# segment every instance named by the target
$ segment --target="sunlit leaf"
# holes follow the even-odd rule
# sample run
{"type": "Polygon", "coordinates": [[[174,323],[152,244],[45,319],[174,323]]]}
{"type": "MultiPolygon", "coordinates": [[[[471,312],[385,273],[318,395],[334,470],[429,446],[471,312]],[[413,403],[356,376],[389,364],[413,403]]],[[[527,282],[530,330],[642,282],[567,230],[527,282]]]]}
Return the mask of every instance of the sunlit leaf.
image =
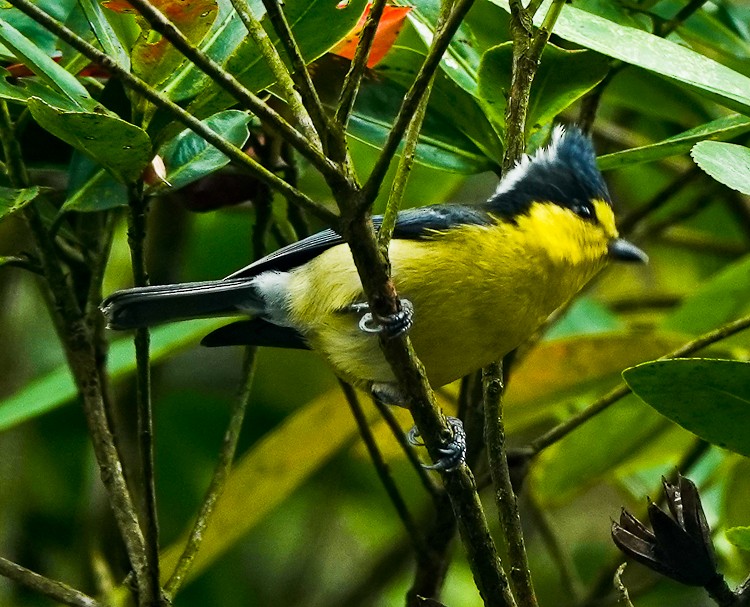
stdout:
{"type": "MultiPolygon", "coordinates": [[[[166,180],[175,190],[215,171],[229,163],[229,158],[202,138],[189,130],[185,130],[166,145],[161,151],[162,156],[167,169],[166,180]]],[[[253,117],[247,113],[236,110],[227,110],[211,117],[204,121],[209,128],[234,145],[240,147],[244,144],[249,135],[248,125],[253,117]]]]}
{"type": "Polygon", "coordinates": [[[37,185],[29,188],[19,189],[0,187],[0,220],[18,211],[34,200],[40,194],[40,189],[37,185]]]}
{"type": "MultiPolygon", "coordinates": [[[[750,78],[743,75],[707,57],[671,41],[635,28],[624,26],[566,4],[554,27],[554,33],[562,38],[611,57],[675,80],[726,106],[741,112],[750,112],[750,78]]],[[[548,0],[535,13],[534,22],[538,27],[541,23],[549,5],[548,0]]],[[[509,10],[506,0],[490,0],[495,4],[509,10]]]]}
{"type": "Polygon", "coordinates": [[[678,359],[649,362],[623,371],[623,377],[635,394],[663,415],[711,443],[750,457],[750,363],[728,360],[706,359],[678,359]]]}
{"type": "Polygon", "coordinates": [[[138,127],[104,111],[95,113],[91,112],[70,111],[50,105],[36,97],[29,100],[28,105],[33,117],[42,127],[78,150],[94,159],[119,179],[125,182],[136,181],[150,161],[153,153],[148,135],[138,127]]]}
{"type": "Polygon", "coordinates": [[[708,139],[721,141],[739,136],[750,131],[750,118],[737,114],[720,118],[654,144],[629,149],[619,152],[600,156],[597,160],[601,170],[608,170],[662,159],[668,157],[686,153],[698,142],[708,139]]]}
{"type": "MultiPolygon", "coordinates": [[[[0,432],[71,402],[77,394],[73,379],[66,364],[57,369],[28,383],[16,393],[0,401],[0,432]]],[[[196,344],[206,333],[226,323],[226,319],[210,319],[189,321],[157,328],[151,332],[151,361],[155,363],[196,344]]],[[[125,337],[112,343],[108,358],[109,377],[115,381],[133,372],[135,368],[135,357],[132,339],[125,337]]]]}
{"type": "Polygon", "coordinates": [[[750,551],[750,526],[746,526],[744,527],[736,527],[730,528],[725,531],[726,538],[730,543],[744,551],[750,551]]]}
{"type": "Polygon", "coordinates": [[[711,141],[704,141],[696,144],[692,149],[691,155],[698,166],[716,180],[730,188],[750,196],[750,149],[741,145],[711,141]]]}
{"type": "Polygon", "coordinates": [[[104,14],[100,2],[96,0],[79,0],[80,5],[103,52],[116,62],[121,67],[128,70],[130,66],[130,54],[118,37],[114,29],[104,14]]]}

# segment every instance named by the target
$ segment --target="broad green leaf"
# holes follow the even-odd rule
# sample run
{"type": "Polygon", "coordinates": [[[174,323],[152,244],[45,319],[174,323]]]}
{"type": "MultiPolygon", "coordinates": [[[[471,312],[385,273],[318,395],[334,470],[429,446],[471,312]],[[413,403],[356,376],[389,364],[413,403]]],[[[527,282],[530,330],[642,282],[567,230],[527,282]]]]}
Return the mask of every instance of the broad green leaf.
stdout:
{"type": "Polygon", "coordinates": [[[100,211],[128,205],[127,187],[119,181],[109,172],[80,152],[76,151],[70,165],[70,181],[66,200],[61,208],[60,213],[71,211],[100,211]]]}
{"type": "Polygon", "coordinates": [[[696,144],[692,149],[691,155],[698,166],[717,181],[746,195],[750,195],[750,149],[741,145],[711,141],[704,141],[696,144]]]}
{"type": "Polygon", "coordinates": [[[11,78],[7,69],[0,67],[0,99],[25,105],[30,97],[39,97],[58,107],[65,107],[71,105],[68,97],[53,89],[46,85],[43,80],[35,77],[31,78],[11,78]]]}
{"type": "Polygon", "coordinates": [[[743,527],[736,527],[730,528],[725,531],[726,538],[730,543],[744,551],[750,551],[750,526],[745,526],[743,527]]]}
{"type": "MultiPolygon", "coordinates": [[[[673,42],[634,28],[621,25],[566,4],[554,27],[554,33],[562,38],[611,57],[673,79],[726,106],[741,112],[750,112],[750,78],[743,75],[707,57],[673,42]]],[[[534,24],[540,26],[549,4],[549,0],[535,13],[534,24]]],[[[496,4],[509,11],[506,0],[490,0],[496,4]]]]}
{"type": "Polygon", "coordinates": [[[722,524],[726,527],[745,526],[750,520],[747,505],[750,501],[750,458],[734,457],[730,462],[728,469],[723,472],[722,478],[724,479],[721,517],[722,524]]]}
{"type": "MultiPolygon", "coordinates": [[[[421,164],[448,171],[460,173],[474,173],[492,169],[496,165],[493,161],[480,152],[473,142],[456,129],[447,119],[428,108],[420,135],[416,153],[416,160],[421,164]]],[[[391,130],[392,123],[405,93],[401,86],[388,82],[364,83],[360,88],[347,134],[360,141],[376,148],[381,148],[391,130]]]]}
{"type": "MultiPolygon", "coordinates": [[[[185,130],[172,140],[160,151],[167,169],[166,179],[173,189],[177,189],[195,181],[200,178],[215,171],[229,163],[229,158],[202,138],[189,130],[185,130]]],[[[241,147],[249,136],[248,125],[253,117],[247,113],[235,110],[226,110],[203,121],[209,128],[236,146],[241,147]]]]}
{"type": "MultiPolygon", "coordinates": [[[[364,11],[366,0],[352,0],[344,7],[338,9],[336,0],[291,0],[284,3],[285,15],[306,62],[312,62],[331,48],[353,28],[364,11]]],[[[247,36],[226,62],[225,69],[234,75],[245,87],[254,92],[262,90],[270,86],[275,82],[275,78],[263,58],[261,53],[251,37],[247,36]]],[[[235,104],[234,99],[219,87],[213,86],[207,88],[188,106],[188,110],[198,117],[210,116],[235,104]]],[[[269,33],[273,44],[279,48],[278,37],[274,34],[269,33]]],[[[286,53],[281,49],[281,56],[285,59],[286,53]]]]}
{"type": "Polygon", "coordinates": [[[93,110],[98,105],[85,88],[78,80],[44,53],[31,41],[5,21],[0,18],[0,41],[13,51],[17,58],[29,68],[51,88],[61,94],[66,101],[66,109],[93,110]]]}
{"type": "Polygon", "coordinates": [[[28,188],[18,189],[0,187],[0,221],[6,217],[18,211],[34,200],[39,194],[41,190],[38,186],[28,188]]]}
{"type": "MultiPolygon", "coordinates": [[[[234,544],[342,448],[350,444],[357,434],[356,424],[340,390],[335,389],[320,396],[288,417],[281,426],[265,436],[234,466],[224,491],[219,498],[191,572],[192,577],[205,569],[234,544]]],[[[162,569],[165,580],[171,574],[185,545],[187,530],[185,535],[162,553],[162,569]]],[[[376,418],[377,414],[371,407],[367,412],[370,419],[376,418]]]]}
{"type": "MultiPolygon", "coordinates": [[[[456,31],[441,61],[441,68],[453,81],[466,91],[473,96],[477,96],[478,80],[477,70],[480,63],[481,55],[468,27],[462,23],[456,31]]],[[[408,14],[408,18],[426,46],[431,45],[439,15],[441,3],[437,0],[424,0],[414,4],[412,11],[408,14]]]]}
{"type": "Polygon", "coordinates": [[[698,142],[708,139],[720,141],[737,137],[750,131],[750,118],[739,114],[735,114],[709,122],[657,143],[638,147],[598,157],[598,165],[601,170],[609,170],[656,160],[686,153],[698,142]]]}
{"type": "MultiPolygon", "coordinates": [[[[475,98],[460,87],[442,71],[437,71],[429,101],[430,110],[438,113],[469,138],[487,156],[495,161],[498,165],[502,162],[503,145],[475,98]]],[[[375,69],[378,74],[398,84],[405,89],[411,85],[425,57],[424,54],[407,47],[394,46],[375,69]]]]}
{"type": "Polygon", "coordinates": [[[79,0],[79,3],[102,50],[106,54],[112,59],[121,67],[127,70],[130,68],[130,54],[118,37],[114,29],[106,17],[99,1],[95,0],[79,0]]]}
{"type": "MultiPolygon", "coordinates": [[[[568,51],[552,45],[546,46],[536,75],[532,85],[527,121],[528,129],[535,130],[549,122],[558,114],[590,90],[603,79],[609,68],[609,61],[601,55],[585,51],[568,51]]],[[[483,55],[478,73],[479,83],[477,94],[490,120],[500,134],[505,131],[505,115],[511,80],[511,69],[513,57],[512,44],[508,42],[490,49],[483,55]]]]}
{"type": "Polygon", "coordinates": [[[677,359],[645,363],[623,371],[623,377],[635,394],[659,412],[710,443],[750,457],[750,363],[728,360],[706,359],[677,359]]]}
{"type": "MultiPolygon", "coordinates": [[[[0,401],[0,431],[13,427],[23,422],[53,410],[72,401],[78,393],[66,364],[40,378],[33,380],[16,393],[0,401]]],[[[226,323],[226,319],[205,319],[178,323],[154,329],[151,334],[151,362],[156,363],[178,352],[194,345],[208,332],[226,323]]],[[[135,368],[135,358],[132,338],[122,338],[112,343],[108,358],[109,377],[115,382],[133,372],[135,368]]]]}
{"type": "Polygon", "coordinates": [[[29,100],[28,105],[33,117],[42,127],[99,163],[119,179],[126,183],[136,181],[153,156],[150,139],[144,131],[136,126],[121,119],[114,114],[71,111],[49,105],[41,99],[34,97],[29,100]]]}
{"type": "Polygon", "coordinates": [[[713,329],[736,318],[747,309],[750,301],[750,257],[746,256],[724,268],[682,301],[680,305],[668,315],[663,324],[664,329],[697,335],[713,329]]]}

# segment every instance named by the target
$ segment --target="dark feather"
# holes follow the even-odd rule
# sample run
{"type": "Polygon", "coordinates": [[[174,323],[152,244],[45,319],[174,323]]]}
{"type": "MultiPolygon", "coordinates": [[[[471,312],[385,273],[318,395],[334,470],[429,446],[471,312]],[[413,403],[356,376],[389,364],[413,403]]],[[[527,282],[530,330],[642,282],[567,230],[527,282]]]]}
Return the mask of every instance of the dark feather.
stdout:
{"type": "Polygon", "coordinates": [[[295,349],[310,349],[302,336],[294,329],[273,324],[261,318],[238,321],[215,330],[204,337],[200,345],[211,347],[241,345],[265,346],[295,349]]]}

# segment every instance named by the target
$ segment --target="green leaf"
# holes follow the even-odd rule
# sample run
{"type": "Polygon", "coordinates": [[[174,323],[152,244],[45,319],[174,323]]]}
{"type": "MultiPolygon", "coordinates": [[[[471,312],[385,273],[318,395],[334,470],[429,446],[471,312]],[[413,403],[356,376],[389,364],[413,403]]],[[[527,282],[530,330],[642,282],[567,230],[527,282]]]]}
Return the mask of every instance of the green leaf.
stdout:
{"type": "MultiPolygon", "coordinates": [[[[449,120],[428,108],[420,135],[416,153],[416,160],[423,165],[458,173],[474,173],[490,170],[495,166],[494,162],[479,151],[473,142],[454,127],[449,120]]],[[[390,132],[392,124],[405,92],[399,85],[391,82],[374,83],[362,83],[348,129],[348,134],[352,137],[376,148],[381,148],[390,132]]]]}
{"type": "Polygon", "coordinates": [[[738,317],[743,311],[747,310],[750,299],[750,257],[746,257],[724,267],[724,268],[682,301],[678,307],[670,313],[663,324],[666,329],[697,335],[713,329],[738,317]]]}
{"type": "Polygon", "coordinates": [[[20,210],[34,200],[39,194],[41,190],[38,186],[28,188],[18,189],[0,187],[0,221],[10,215],[20,210]]]}
{"type": "Polygon", "coordinates": [[[66,109],[74,109],[92,110],[98,105],[85,88],[77,79],[40,50],[34,43],[5,21],[0,18],[0,40],[13,51],[17,58],[21,61],[51,88],[59,93],[66,101],[66,109]]]}
{"type": "Polygon", "coordinates": [[[750,118],[739,114],[732,115],[720,118],[691,129],[657,143],[638,147],[598,157],[598,165],[601,170],[607,170],[620,168],[646,162],[651,162],[672,156],[684,154],[692,148],[696,143],[707,139],[718,140],[730,139],[744,134],[750,131],[750,118]]]}
{"type": "MultiPolygon", "coordinates": [[[[339,389],[333,389],[294,412],[276,429],[262,438],[233,468],[225,489],[217,501],[211,521],[204,533],[203,542],[193,564],[191,577],[202,571],[230,548],[336,453],[351,442],[357,432],[355,422],[339,389]]],[[[182,551],[188,532],[162,553],[162,569],[165,580],[171,574],[182,551]]],[[[371,407],[368,411],[369,420],[375,419],[377,414],[371,407]]]]}
{"type": "MultiPolygon", "coordinates": [[[[429,100],[429,109],[436,112],[475,143],[480,150],[499,165],[502,161],[503,145],[478,103],[477,99],[459,86],[441,70],[437,72],[429,100]]],[[[406,89],[411,85],[425,57],[424,53],[403,46],[394,46],[374,70],[384,78],[391,80],[406,89]]]]}
{"type": "Polygon", "coordinates": [[[750,149],[741,145],[711,141],[704,141],[697,144],[692,148],[691,155],[698,166],[717,181],[730,188],[750,196],[750,149]]]}
{"type": "MultiPolygon", "coordinates": [[[[528,130],[535,130],[543,126],[600,82],[608,72],[610,62],[601,55],[585,51],[570,51],[548,44],[545,49],[531,89],[527,122],[528,130]]],[[[505,131],[505,115],[511,80],[511,69],[513,58],[512,43],[505,43],[488,50],[482,57],[478,75],[479,81],[478,96],[490,120],[500,134],[505,131]]]]}
{"type": "Polygon", "coordinates": [[[727,529],[725,532],[726,537],[729,542],[738,548],[744,551],[750,551],[750,526],[746,526],[742,527],[735,527],[727,529]]]}
{"type": "MultiPolygon", "coordinates": [[[[673,42],[634,28],[621,25],[566,4],[554,27],[554,33],[562,38],[629,64],[635,65],[681,83],[718,102],[739,112],[750,113],[750,78],[743,75],[707,57],[673,42]]],[[[534,24],[540,26],[549,5],[549,0],[535,13],[534,24]]],[[[509,11],[506,0],[490,0],[496,4],[509,11]]]]}
{"type": "Polygon", "coordinates": [[[99,1],[95,0],[79,0],[79,4],[82,8],[88,22],[103,52],[116,62],[119,66],[128,71],[130,67],[130,55],[128,51],[120,40],[114,29],[106,17],[99,1]]]}
{"type": "Polygon", "coordinates": [[[7,69],[0,67],[0,99],[25,105],[30,97],[39,97],[58,107],[65,107],[70,105],[70,100],[64,95],[49,87],[40,78],[11,78],[7,69]]]}
{"type": "Polygon", "coordinates": [[[66,200],[60,210],[60,214],[71,211],[85,212],[94,211],[100,211],[128,205],[127,188],[109,172],[80,152],[76,151],[70,165],[70,181],[66,200]]]}
{"type": "MultiPolygon", "coordinates": [[[[452,80],[468,93],[476,98],[478,90],[478,75],[477,70],[480,63],[481,56],[477,49],[477,45],[468,27],[463,23],[456,31],[441,61],[441,68],[448,76],[452,80]]],[[[413,10],[409,12],[408,18],[420,37],[427,46],[431,45],[439,15],[441,4],[438,0],[423,0],[413,4],[413,10]]]]}
{"type": "MultiPolygon", "coordinates": [[[[366,0],[352,0],[343,8],[337,8],[337,3],[329,0],[290,0],[284,3],[284,11],[294,36],[307,63],[312,62],[331,48],[355,26],[365,7],[366,0]]],[[[245,87],[254,92],[265,89],[275,82],[275,78],[264,60],[260,51],[250,36],[247,36],[226,62],[225,68],[237,78],[245,87]]],[[[216,86],[208,87],[188,106],[188,110],[199,117],[211,115],[234,105],[235,101],[230,95],[216,86]]],[[[269,33],[273,44],[280,48],[280,44],[275,33],[269,33]]],[[[279,49],[282,59],[286,57],[285,50],[279,49]]]]}
{"type": "MultiPolygon", "coordinates": [[[[160,151],[167,170],[166,179],[173,189],[177,189],[195,181],[215,171],[229,163],[230,159],[204,139],[189,130],[184,130],[160,151]]],[[[248,125],[253,117],[247,113],[235,110],[228,110],[214,115],[204,121],[209,128],[234,145],[241,147],[249,136],[248,125]]]]}
{"type": "Polygon", "coordinates": [[[28,105],[33,117],[42,127],[99,163],[123,182],[132,182],[138,179],[153,157],[150,139],[144,131],[112,114],[70,111],[49,105],[41,99],[34,97],[29,100],[28,105]]]}
{"type": "MultiPolygon", "coordinates": [[[[23,422],[53,410],[72,401],[78,394],[67,364],[29,383],[18,392],[0,401],[0,431],[13,427],[23,422]]],[[[151,362],[156,363],[178,352],[194,345],[208,332],[227,323],[226,319],[202,319],[156,328],[151,332],[151,362]]],[[[135,358],[132,338],[122,338],[112,343],[108,357],[109,376],[114,382],[133,372],[135,368],[135,358]]]]}
{"type": "Polygon", "coordinates": [[[623,377],[636,395],[662,414],[710,443],[750,457],[750,363],[727,360],[707,359],[677,359],[645,363],[623,371],[623,377]]]}

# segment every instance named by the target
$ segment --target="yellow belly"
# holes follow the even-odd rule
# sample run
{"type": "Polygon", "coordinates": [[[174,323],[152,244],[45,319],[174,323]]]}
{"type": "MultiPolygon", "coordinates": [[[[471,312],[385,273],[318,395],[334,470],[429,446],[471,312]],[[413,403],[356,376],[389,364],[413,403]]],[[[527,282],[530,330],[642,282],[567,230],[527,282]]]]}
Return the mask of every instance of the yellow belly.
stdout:
{"type": "MultiPolygon", "coordinates": [[[[602,265],[603,261],[567,262],[550,258],[541,247],[537,248],[522,239],[515,241],[512,237],[488,238],[484,230],[508,230],[506,225],[468,226],[435,236],[435,241],[394,240],[389,247],[393,278],[400,297],[409,299],[414,304],[414,323],[409,335],[433,387],[444,385],[501,358],[528,338],[554,310],[576,293],[602,265]]],[[[343,245],[330,249],[303,267],[293,271],[290,317],[308,339],[312,347],[328,359],[340,376],[356,384],[394,381],[393,375],[380,350],[377,337],[363,333],[357,326],[361,315],[345,310],[352,303],[366,301],[347,246],[343,245]]]]}

